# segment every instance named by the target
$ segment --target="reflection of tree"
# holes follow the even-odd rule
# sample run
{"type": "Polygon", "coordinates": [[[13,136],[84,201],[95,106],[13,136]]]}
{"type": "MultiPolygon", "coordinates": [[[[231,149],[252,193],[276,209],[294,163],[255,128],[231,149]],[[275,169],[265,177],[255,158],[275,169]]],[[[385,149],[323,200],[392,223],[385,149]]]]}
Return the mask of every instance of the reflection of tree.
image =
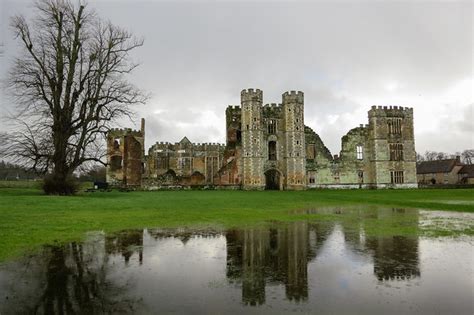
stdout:
{"type": "Polygon", "coordinates": [[[184,228],[177,228],[173,229],[153,229],[147,230],[148,234],[156,240],[163,239],[175,238],[180,240],[184,246],[192,238],[197,236],[207,238],[212,238],[221,235],[221,232],[216,231],[207,229],[205,230],[191,230],[184,228]]]}
{"type": "Polygon", "coordinates": [[[401,236],[391,236],[389,237],[372,237],[367,240],[367,247],[373,251],[374,265],[374,273],[378,280],[408,279],[420,276],[418,246],[418,238],[413,237],[413,238],[401,236]]]}
{"type": "MultiPolygon", "coordinates": [[[[52,314],[72,314],[76,313],[85,314],[129,312],[140,306],[139,302],[126,296],[127,287],[117,284],[113,279],[109,279],[111,269],[113,265],[108,264],[109,257],[106,252],[104,244],[108,243],[107,248],[113,252],[118,252],[121,247],[112,248],[110,244],[131,245],[139,245],[131,240],[137,240],[137,233],[133,236],[122,234],[114,237],[107,235],[107,242],[101,237],[92,241],[83,243],[72,243],[65,245],[45,246],[40,255],[31,257],[32,261],[27,260],[19,262],[14,275],[14,279],[18,279],[18,286],[13,282],[11,292],[17,292],[18,296],[6,305],[2,305],[2,309],[7,313],[29,313],[52,314]],[[28,282],[30,287],[35,289],[32,293],[24,292],[22,285],[24,281],[28,282]],[[31,263],[35,266],[32,273],[24,274],[22,270],[31,270],[31,263]]],[[[127,255],[132,255],[131,247],[127,246],[127,255]]]]}
{"type": "Polygon", "coordinates": [[[418,246],[418,237],[414,236],[410,237],[393,234],[406,229],[409,230],[415,235],[418,228],[419,220],[419,212],[413,209],[393,208],[382,209],[377,207],[366,209],[361,213],[357,213],[357,216],[365,218],[357,221],[359,225],[354,225],[354,222],[345,220],[340,223],[343,229],[345,244],[356,250],[367,253],[367,249],[374,260],[374,273],[378,280],[407,279],[420,276],[418,246]],[[364,228],[364,224],[377,224],[378,229],[386,229],[394,231],[389,235],[366,235],[364,228]]]}
{"type": "Polygon", "coordinates": [[[131,230],[129,231],[125,231],[115,235],[107,236],[105,246],[107,254],[113,254],[117,253],[121,254],[124,258],[127,265],[131,257],[135,251],[138,251],[140,265],[143,263],[143,230],[131,230]]]}
{"type": "MultiPolygon", "coordinates": [[[[368,237],[366,247],[373,251],[374,265],[374,273],[379,280],[407,279],[420,276],[419,264],[418,241],[418,237],[414,236],[410,237],[395,235],[392,236],[368,237]]],[[[419,221],[419,213],[415,210],[409,210],[397,208],[391,209],[379,209],[378,214],[380,220],[386,220],[399,228],[408,229],[417,229],[419,221]]]]}
{"type": "Polygon", "coordinates": [[[296,222],[278,228],[260,229],[232,230],[226,233],[227,243],[227,277],[232,281],[242,281],[242,301],[248,305],[259,305],[265,303],[265,286],[268,281],[284,283],[288,300],[298,301],[308,299],[308,285],[307,262],[315,256],[310,243],[310,234],[307,222],[296,222]]]}
{"type": "Polygon", "coordinates": [[[82,246],[76,243],[71,243],[70,245],[64,246],[51,246],[49,249],[49,259],[46,265],[46,287],[43,294],[35,307],[35,313],[38,312],[49,314],[75,313],[79,311],[85,313],[92,313],[101,309],[101,303],[104,297],[100,284],[104,279],[103,269],[93,270],[88,266],[88,262],[84,260],[82,246]]]}

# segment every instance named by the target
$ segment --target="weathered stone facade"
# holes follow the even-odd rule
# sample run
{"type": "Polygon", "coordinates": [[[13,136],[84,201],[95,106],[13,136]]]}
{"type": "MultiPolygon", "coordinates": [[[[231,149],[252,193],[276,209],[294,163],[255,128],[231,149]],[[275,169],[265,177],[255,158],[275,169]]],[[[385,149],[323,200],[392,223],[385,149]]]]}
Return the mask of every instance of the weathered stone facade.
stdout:
{"type": "Polygon", "coordinates": [[[141,187],[142,183],[142,177],[144,169],[144,144],[145,132],[144,133],[145,124],[144,119],[142,119],[141,130],[123,129],[111,129],[107,135],[107,159],[106,178],[107,182],[113,185],[141,187]]]}
{"type": "Polygon", "coordinates": [[[223,154],[225,146],[223,144],[211,143],[202,143],[193,144],[185,136],[180,142],[173,144],[166,142],[162,142],[152,145],[148,152],[145,174],[145,185],[152,187],[156,187],[170,185],[200,186],[201,185],[215,185],[214,176],[222,165],[223,154]]]}
{"type": "MultiPolygon", "coordinates": [[[[157,143],[150,148],[148,155],[141,158],[144,163],[142,174],[133,177],[130,172],[138,169],[134,166],[139,159],[130,156],[130,150],[117,150],[113,141],[118,134],[133,136],[135,140],[143,146],[144,130],[135,135],[132,131],[112,130],[108,137],[109,163],[113,164],[120,154],[128,153],[127,157],[121,156],[128,164],[124,165],[126,185],[131,185],[130,178],[133,178],[133,185],[139,177],[141,184],[150,187],[173,186],[214,186],[224,188],[300,190],[308,188],[404,188],[417,187],[415,153],[413,127],[413,109],[395,106],[372,106],[368,113],[369,123],[350,130],[342,139],[342,148],[339,156],[333,156],[316,133],[310,128],[304,125],[304,94],[299,91],[284,92],[281,104],[263,104],[263,92],[258,89],[248,89],[241,92],[241,105],[228,106],[226,110],[226,144],[193,144],[186,137],[179,143],[157,143]]],[[[118,181],[124,177],[117,168],[108,164],[108,178],[118,181]]]]}

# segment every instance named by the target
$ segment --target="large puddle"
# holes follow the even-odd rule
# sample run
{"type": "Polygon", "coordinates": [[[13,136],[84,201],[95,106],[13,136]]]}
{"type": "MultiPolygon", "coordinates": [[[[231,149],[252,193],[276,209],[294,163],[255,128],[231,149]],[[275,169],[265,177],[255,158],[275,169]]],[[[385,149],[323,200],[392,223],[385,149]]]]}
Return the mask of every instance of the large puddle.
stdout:
{"type": "MultiPolygon", "coordinates": [[[[302,313],[363,314],[371,313],[384,314],[470,314],[474,313],[474,237],[460,234],[455,237],[430,237],[413,234],[375,232],[373,219],[389,229],[385,219],[410,229],[431,227],[439,221],[447,222],[455,227],[473,226],[474,215],[397,209],[382,209],[351,217],[347,220],[320,220],[272,224],[261,227],[224,230],[152,229],[125,231],[117,234],[91,233],[85,242],[54,246],[45,246],[39,253],[0,265],[0,314],[37,313],[146,313],[302,313]]],[[[339,215],[345,216],[343,210],[325,209],[339,215]]]]}

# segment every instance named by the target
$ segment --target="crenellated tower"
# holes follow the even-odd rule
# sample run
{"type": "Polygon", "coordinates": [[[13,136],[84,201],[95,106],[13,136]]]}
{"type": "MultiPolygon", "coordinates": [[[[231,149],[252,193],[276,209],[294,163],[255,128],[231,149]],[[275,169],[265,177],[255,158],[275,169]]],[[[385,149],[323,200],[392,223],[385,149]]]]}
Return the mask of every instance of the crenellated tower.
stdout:
{"type": "Polygon", "coordinates": [[[284,148],[284,161],[286,177],[285,184],[285,189],[291,189],[295,190],[300,189],[305,189],[306,185],[306,165],[305,150],[304,117],[304,94],[300,91],[292,91],[290,92],[286,92],[282,95],[283,113],[283,127],[286,134],[284,148]]]}
{"type": "Polygon", "coordinates": [[[144,152],[145,124],[145,120],[141,119],[141,130],[123,129],[110,129],[107,134],[107,156],[106,179],[108,183],[118,186],[132,186],[139,187],[141,184],[145,161],[144,152]]]}
{"type": "Polygon", "coordinates": [[[265,186],[265,179],[263,171],[264,163],[264,156],[262,151],[263,141],[263,131],[262,112],[263,92],[259,89],[241,90],[241,126],[243,169],[242,172],[242,184],[244,189],[263,189],[265,186]]]}
{"type": "Polygon", "coordinates": [[[368,112],[369,122],[370,159],[372,163],[372,170],[373,182],[378,187],[394,186],[397,187],[417,187],[416,174],[416,158],[414,137],[413,108],[394,106],[372,106],[371,110],[368,112]]]}

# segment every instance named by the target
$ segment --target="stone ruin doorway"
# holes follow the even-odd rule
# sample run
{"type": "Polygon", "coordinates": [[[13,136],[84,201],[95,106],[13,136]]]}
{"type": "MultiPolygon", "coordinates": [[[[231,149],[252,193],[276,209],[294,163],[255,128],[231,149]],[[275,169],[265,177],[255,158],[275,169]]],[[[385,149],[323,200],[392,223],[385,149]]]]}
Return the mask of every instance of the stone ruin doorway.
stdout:
{"type": "Polygon", "coordinates": [[[275,169],[271,169],[265,172],[265,178],[266,182],[265,189],[268,190],[280,190],[280,172],[275,169]]]}

